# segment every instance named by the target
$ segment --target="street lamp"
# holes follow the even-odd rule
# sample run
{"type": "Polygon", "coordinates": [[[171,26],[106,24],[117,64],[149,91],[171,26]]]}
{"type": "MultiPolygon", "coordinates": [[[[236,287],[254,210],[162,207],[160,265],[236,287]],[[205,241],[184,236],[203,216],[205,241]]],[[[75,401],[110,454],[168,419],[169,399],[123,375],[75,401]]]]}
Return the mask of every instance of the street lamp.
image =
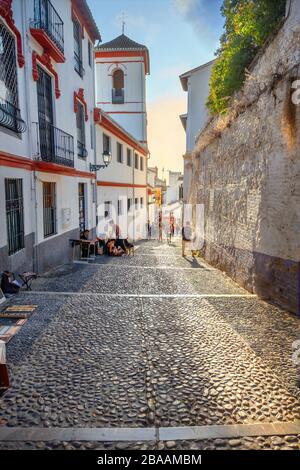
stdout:
{"type": "Polygon", "coordinates": [[[112,158],[112,155],[110,151],[106,150],[102,153],[103,164],[98,165],[92,164],[90,164],[90,171],[92,172],[96,172],[100,170],[100,169],[104,169],[108,167],[111,162],[112,158]]]}

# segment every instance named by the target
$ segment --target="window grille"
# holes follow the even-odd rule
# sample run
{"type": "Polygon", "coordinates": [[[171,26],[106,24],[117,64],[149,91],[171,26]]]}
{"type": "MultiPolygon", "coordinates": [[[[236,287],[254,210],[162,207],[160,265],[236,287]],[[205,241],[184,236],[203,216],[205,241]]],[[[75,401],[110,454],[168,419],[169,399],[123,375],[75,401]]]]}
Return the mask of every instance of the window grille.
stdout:
{"type": "Polygon", "coordinates": [[[89,65],[92,69],[93,65],[93,46],[89,40],[88,43],[88,59],[89,65]]]}
{"type": "Polygon", "coordinates": [[[14,131],[14,132],[19,133],[25,132],[26,128],[26,123],[22,120],[19,107],[18,96],[17,69],[15,43],[15,39],[6,26],[0,21],[0,125],[14,131]]]}
{"type": "Polygon", "coordinates": [[[43,185],[43,211],[44,233],[44,239],[52,235],[56,234],[56,183],[44,182],[43,185]]]}
{"type": "Polygon", "coordinates": [[[76,121],[77,123],[77,133],[78,153],[78,157],[82,158],[86,158],[87,156],[87,151],[85,147],[85,117],[84,108],[82,104],[78,102],[77,105],[76,121]]]}
{"type": "Polygon", "coordinates": [[[84,74],[84,72],[82,57],[82,31],[80,23],[76,20],[73,21],[74,43],[74,48],[75,70],[82,78],[84,74]]]}
{"type": "Polygon", "coordinates": [[[23,192],[23,184],[22,179],[5,179],[6,212],[6,213],[8,244],[9,256],[24,248],[25,244],[24,239],[24,215],[23,192]]]}

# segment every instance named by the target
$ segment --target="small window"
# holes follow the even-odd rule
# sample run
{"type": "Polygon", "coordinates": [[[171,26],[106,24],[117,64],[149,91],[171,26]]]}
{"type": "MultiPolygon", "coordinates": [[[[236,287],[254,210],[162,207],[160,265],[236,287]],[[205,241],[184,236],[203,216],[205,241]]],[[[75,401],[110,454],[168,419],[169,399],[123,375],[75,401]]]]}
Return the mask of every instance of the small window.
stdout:
{"type": "Polygon", "coordinates": [[[127,166],[131,167],[132,165],[132,154],[131,150],[127,148],[127,166]]]}
{"type": "Polygon", "coordinates": [[[138,154],[135,153],[135,169],[139,169],[139,159],[138,154]]]}
{"type": "Polygon", "coordinates": [[[23,249],[25,245],[24,238],[24,213],[23,190],[23,184],[22,179],[5,179],[6,212],[8,246],[9,256],[23,249]]]}
{"type": "Polygon", "coordinates": [[[124,215],[123,214],[123,201],[119,199],[118,202],[118,216],[124,215]]]}
{"type": "Polygon", "coordinates": [[[43,212],[44,234],[44,238],[46,238],[55,234],[56,234],[56,183],[44,182],[43,185],[43,212]]]}
{"type": "Polygon", "coordinates": [[[139,203],[139,199],[137,198],[135,198],[135,208],[138,209],[139,203]]]}
{"type": "Polygon", "coordinates": [[[144,200],[142,196],[140,199],[140,207],[143,208],[144,204],[144,200]]]}
{"type": "Polygon", "coordinates": [[[88,41],[88,62],[90,67],[92,68],[93,66],[93,47],[90,41],[88,41]]]}
{"type": "Polygon", "coordinates": [[[111,148],[111,141],[110,137],[105,134],[103,134],[103,152],[110,152],[111,148]]]}
{"type": "Polygon", "coordinates": [[[144,160],[142,156],[140,158],[140,170],[143,171],[144,169],[144,160]]]}
{"type": "Polygon", "coordinates": [[[127,203],[127,207],[128,213],[130,211],[132,202],[130,198],[128,198],[127,203]]]}
{"type": "Polygon", "coordinates": [[[87,156],[87,152],[85,146],[85,117],[84,106],[80,103],[78,101],[77,106],[76,120],[77,126],[77,141],[78,157],[81,158],[86,158],[87,156]]]}
{"type": "Polygon", "coordinates": [[[117,162],[122,163],[123,163],[123,145],[118,142],[117,143],[117,162]]]}

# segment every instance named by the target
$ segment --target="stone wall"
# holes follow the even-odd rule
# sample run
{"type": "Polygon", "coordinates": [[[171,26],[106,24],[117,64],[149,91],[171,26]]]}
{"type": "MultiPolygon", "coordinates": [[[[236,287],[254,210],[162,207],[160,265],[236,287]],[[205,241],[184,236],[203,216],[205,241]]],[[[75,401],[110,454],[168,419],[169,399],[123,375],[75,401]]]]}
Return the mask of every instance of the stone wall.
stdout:
{"type": "Polygon", "coordinates": [[[205,207],[205,242],[202,255],[212,264],[224,271],[245,288],[294,312],[299,312],[300,204],[300,107],[293,104],[291,98],[291,83],[300,76],[300,0],[292,0],[289,15],[280,29],[252,64],[250,75],[227,117],[215,118],[199,136],[193,155],[193,179],[188,200],[192,203],[202,203],[205,207]]]}

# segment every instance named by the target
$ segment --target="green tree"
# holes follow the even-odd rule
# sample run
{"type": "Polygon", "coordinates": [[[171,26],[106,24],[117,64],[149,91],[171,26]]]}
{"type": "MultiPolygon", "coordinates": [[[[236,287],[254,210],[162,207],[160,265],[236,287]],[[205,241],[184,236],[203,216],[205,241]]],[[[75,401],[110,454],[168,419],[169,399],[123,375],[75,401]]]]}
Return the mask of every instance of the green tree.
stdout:
{"type": "Polygon", "coordinates": [[[216,53],[217,58],[213,68],[210,84],[210,92],[207,105],[213,114],[225,112],[228,107],[230,99],[235,91],[239,90],[245,81],[245,70],[250,64],[259,49],[276,28],[279,24],[285,13],[286,0],[224,0],[221,11],[225,19],[224,32],[220,40],[220,47],[216,53]]]}

